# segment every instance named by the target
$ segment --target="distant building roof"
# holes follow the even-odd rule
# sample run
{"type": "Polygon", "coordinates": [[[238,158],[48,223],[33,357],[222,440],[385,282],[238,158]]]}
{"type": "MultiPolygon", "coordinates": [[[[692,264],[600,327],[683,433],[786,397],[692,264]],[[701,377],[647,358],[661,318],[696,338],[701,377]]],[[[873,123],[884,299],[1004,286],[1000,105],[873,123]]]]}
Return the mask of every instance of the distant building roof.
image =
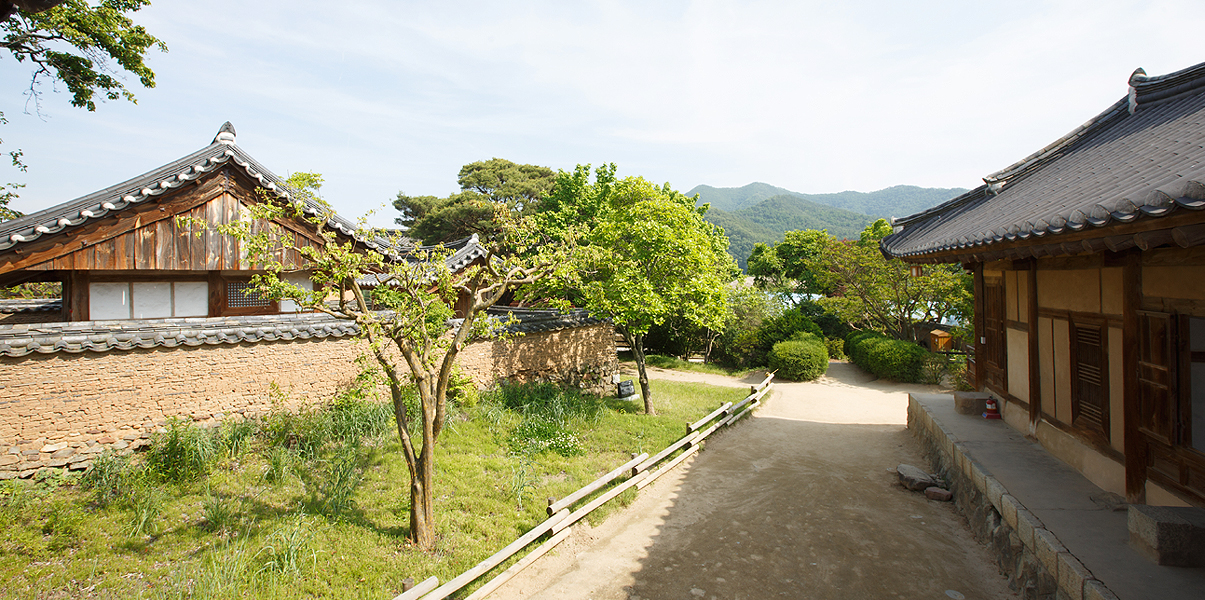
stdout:
{"type": "MultiPolygon", "coordinates": [[[[216,169],[229,164],[241,169],[252,179],[281,198],[290,198],[285,182],[236,145],[234,127],[226,121],[210,144],[186,156],[126,181],[61,204],[0,224],[0,252],[49,236],[57,235],[139,204],[181,187],[216,169]]],[[[356,237],[372,249],[392,254],[397,250],[384,238],[363,239],[356,224],[338,215],[330,214],[326,225],[345,235],[356,237]]],[[[328,209],[307,199],[304,212],[312,216],[326,214],[328,209]]]]}
{"type": "Polygon", "coordinates": [[[1079,128],[1014,165],[984,178],[985,184],[942,205],[893,222],[897,232],[885,238],[880,246],[886,255],[917,262],[943,262],[1067,254],[1172,243],[1184,246],[1205,244],[1205,212],[1194,223],[1168,222],[1176,230],[1155,235],[1128,232],[1110,239],[1118,225],[1205,209],[1205,63],[1167,75],[1149,78],[1141,68],[1130,77],[1130,94],[1079,128]],[[1067,236],[1085,230],[1096,235],[1067,236]]]}

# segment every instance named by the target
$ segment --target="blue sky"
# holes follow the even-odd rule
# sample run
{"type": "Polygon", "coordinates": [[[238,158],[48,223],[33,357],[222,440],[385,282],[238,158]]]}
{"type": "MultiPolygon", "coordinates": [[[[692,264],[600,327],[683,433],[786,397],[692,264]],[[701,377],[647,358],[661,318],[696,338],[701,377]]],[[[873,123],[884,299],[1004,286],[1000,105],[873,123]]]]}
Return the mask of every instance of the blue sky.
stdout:
{"type": "Polygon", "coordinates": [[[238,144],[278,174],[313,170],[326,176],[325,196],[341,213],[354,218],[378,207],[371,223],[389,225],[394,209],[378,209],[399,193],[448,195],[463,164],[495,157],[567,170],[580,163],[616,162],[621,175],[638,175],[686,191],[698,184],[732,187],[760,181],[802,192],[871,191],[898,184],[967,188],[1063,135],[1127,94],[1127,77],[1138,66],[1158,76],[1205,61],[1193,32],[1205,30],[1205,11],[1190,1],[942,2],[938,1],[548,2],[254,2],[157,2],[134,16],[171,49],[149,56],[158,87],[146,90],[129,81],[139,103],[108,101],[92,113],[68,106],[69,97],[44,84],[40,117],[28,100],[29,68],[7,56],[0,74],[0,106],[10,123],[0,127],[3,149],[22,148],[29,171],[23,175],[4,166],[4,179],[28,184],[13,207],[28,212],[63,202],[142,173],[206,145],[227,119],[238,129],[238,144]]]}

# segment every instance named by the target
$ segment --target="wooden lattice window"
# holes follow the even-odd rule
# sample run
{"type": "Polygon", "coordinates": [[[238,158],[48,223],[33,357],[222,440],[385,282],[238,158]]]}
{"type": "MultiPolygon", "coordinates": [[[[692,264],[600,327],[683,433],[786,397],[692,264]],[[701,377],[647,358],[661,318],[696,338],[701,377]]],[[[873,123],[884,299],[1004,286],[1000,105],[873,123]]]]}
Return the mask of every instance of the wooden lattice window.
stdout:
{"type": "Polygon", "coordinates": [[[1110,431],[1109,426],[1109,399],[1105,331],[1103,326],[1077,323],[1072,323],[1072,338],[1073,424],[1077,427],[1101,434],[1108,440],[1110,431]]]}
{"type": "Polygon", "coordinates": [[[251,308],[266,307],[270,305],[271,301],[263,297],[255,288],[250,281],[228,281],[226,286],[227,294],[227,306],[231,308],[251,308]]]}

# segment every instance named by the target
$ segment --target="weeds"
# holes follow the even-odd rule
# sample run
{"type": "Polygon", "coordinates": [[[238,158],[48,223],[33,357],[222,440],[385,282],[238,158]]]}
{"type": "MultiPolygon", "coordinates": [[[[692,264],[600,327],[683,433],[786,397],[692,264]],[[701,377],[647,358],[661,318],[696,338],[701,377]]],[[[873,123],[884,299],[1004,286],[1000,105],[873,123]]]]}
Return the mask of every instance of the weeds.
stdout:
{"type": "Polygon", "coordinates": [[[308,558],[312,565],[316,563],[316,552],[309,547],[314,534],[313,527],[299,514],[292,523],[276,529],[267,537],[264,545],[259,553],[263,559],[262,571],[300,575],[304,561],[308,558]]]}
{"type": "Polygon", "coordinates": [[[268,451],[266,464],[263,473],[263,479],[268,482],[276,484],[284,482],[294,471],[297,458],[293,451],[286,447],[276,446],[272,446],[268,451]]]}
{"type": "Polygon", "coordinates": [[[106,450],[94,458],[91,466],[83,475],[80,482],[81,487],[93,491],[93,501],[101,507],[107,506],[135,486],[135,482],[142,477],[142,473],[132,464],[131,455],[123,455],[110,450],[106,450]]]}
{"type": "Polygon", "coordinates": [[[312,479],[306,483],[311,492],[312,502],[321,513],[336,517],[346,512],[353,506],[355,492],[363,480],[363,469],[360,463],[359,445],[353,444],[346,444],[335,453],[329,460],[325,461],[325,468],[320,469],[321,477],[316,480],[312,479]]]}
{"type": "Polygon", "coordinates": [[[78,543],[78,539],[85,517],[84,513],[68,501],[61,499],[54,499],[50,504],[48,513],[43,521],[42,534],[49,536],[47,548],[52,551],[60,551],[69,547],[75,547],[78,543]]]}
{"type": "Polygon", "coordinates": [[[232,498],[226,497],[219,494],[214,494],[208,489],[206,494],[201,500],[202,514],[208,529],[215,530],[222,530],[231,529],[239,521],[239,512],[233,505],[232,498]]]}
{"type": "Polygon", "coordinates": [[[146,464],[151,470],[167,481],[176,482],[190,481],[206,474],[217,455],[217,449],[212,435],[202,428],[194,427],[187,421],[180,419],[173,419],[168,422],[166,431],[153,436],[145,457],[146,464]]]}
{"type": "Polygon", "coordinates": [[[166,494],[157,487],[147,485],[143,485],[129,494],[128,501],[131,513],[130,520],[126,533],[129,540],[140,540],[158,533],[158,519],[167,500],[166,494]]]}

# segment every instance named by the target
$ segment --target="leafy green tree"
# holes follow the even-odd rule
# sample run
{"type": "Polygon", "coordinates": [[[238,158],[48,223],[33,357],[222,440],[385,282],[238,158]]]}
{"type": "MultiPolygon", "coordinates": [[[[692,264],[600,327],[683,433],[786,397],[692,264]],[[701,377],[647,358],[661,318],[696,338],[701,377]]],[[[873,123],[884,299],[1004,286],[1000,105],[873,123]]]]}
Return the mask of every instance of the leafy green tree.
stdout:
{"type": "Polygon", "coordinates": [[[882,331],[899,340],[915,341],[914,322],[941,321],[947,317],[968,318],[967,308],[970,304],[969,278],[958,265],[924,265],[924,276],[912,277],[909,265],[898,259],[886,259],[879,249],[879,241],[892,231],[885,219],[880,219],[866,228],[858,242],[838,242],[827,245],[823,254],[814,264],[813,272],[819,275],[820,283],[832,290],[831,296],[817,300],[826,310],[838,316],[855,327],[867,327],[882,331]]]}
{"type": "Polygon", "coordinates": [[[728,312],[724,326],[716,342],[713,356],[719,363],[736,368],[746,368],[755,366],[760,342],[758,334],[764,323],[777,317],[783,313],[783,307],[779,296],[757,288],[737,283],[727,285],[725,290],[728,312]]]}
{"type": "MultiPolygon", "coordinates": [[[[47,79],[65,85],[72,97],[71,104],[95,112],[97,96],[111,100],[124,98],[136,103],[135,97],[123,82],[122,71],[133,74],[145,88],[155,87],[154,72],[143,61],[151,47],[167,52],[167,45],[133,22],[129,15],[150,4],[149,0],[103,0],[94,6],[84,0],[37,0],[16,3],[16,9],[6,1],[3,8],[7,13],[0,24],[3,34],[2,46],[10,52],[17,62],[32,65],[29,93],[36,109],[40,109],[40,83],[47,79]]],[[[22,184],[0,184],[0,221],[22,216],[8,207],[22,184]]],[[[20,149],[8,152],[14,167],[25,172],[20,149]]],[[[0,124],[7,123],[0,111],[0,124]]]]}
{"type": "Polygon", "coordinates": [[[826,247],[837,241],[824,230],[803,230],[787,232],[783,241],[773,245],[756,244],[748,262],[748,273],[754,277],[756,285],[764,289],[781,294],[792,303],[798,304],[807,300],[808,296],[825,294],[830,291],[824,283],[824,277],[816,270],[820,268],[818,260],[824,253],[826,247]]]}
{"type": "MultiPolygon", "coordinates": [[[[267,200],[252,205],[249,218],[220,230],[241,240],[242,246],[267,272],[253,279],[261,293],[272,299],[292,299],[300,308],[355,322],[389,385],[397,430],[410,479],[410,538],[420,549],[431,550],[435,543],[434,494],[434,448],[447,420],[447,400],[457,354],[472,340],[495,335],[499,323],[483,317],[483,312],[516,286],[533,283],[564,261],[562,245],[541,244],[532,230],[514,219],[504,207],[498,206],[494,217],[497,227],[482,262],[454,274],[445,263],[448,253],[437,248],[403,258],[386,256],[325,227],[331,212],[317,194],[323,179],[313,173],[297,173],[288,181],[292,203],[267,200]],[[292,284],[285,273],[296,266],[282,263],[281,240],[265,223],[286,219],[308,220],[322,240],[317,245],[293,248],[304,257],[314,290],[292,284]],[[458,297],[470,299],[460,324],[450,323],[458,297]],[[377,285],[370,298],[357,280],[369,274],[376,274],[377,285]],[[325,208],[319,215],[307,216],[300,210],[304,199],[325,208]],[[417,407],[406,406],[406,387],[416,386],[419,399],[417,407]]],[[[379,240],[397,248],[400,239],[379,240]]]]}
{"type": "Polygon", "coordinates": [[[694,199],[672,189],[668,184],[657,186],[640,177],[616,178],[613,163],[599,167],[591,184],[589,166],[578,166],[572,173],[560,172],[553,192],[541,202],[542,212],[531,218],[540,230],[563,236],[578,232],[580,242],[572,261],[559,268],[560,296],[581,301],[593,314],[609,317],[632,349],[637,365],[646,414],[656,414],[645,365],[644,338],[651,326],[674,315],[699,326],[721,331],[726,314],[724,284],[732,279],[737,269],[726,251],[727,241],[721,230],[702,219],[708,205],[696,208],[694,199]]]}
{"type": "Polygon", "coordinates": [[[83,0],[68,0],[57,6],[40,12],[15,11],[3,24],[3,47],[9,50],[18,62],[27,62],[34,67],[30,89],[36,103],[39,97],[39,80],[47,78],[64,83],[72,96],[71,105],[94,111],[97,93],[108,100],[125,99],[135,101],[134,95],[124,85],[118,71],[111,66],[109,61],[115,62],[120,69],[135,75],[144,87],[154,87],[154,73],[144,62],[146,54],[152,47],[167,51],[166,45],[133,22],[129,15],[150,4],[149,0],[103,0],[94,6],[83,0]]]}
{"type": "Polygon", "coordinates": [[[410,236],[429,244],[447,242],[477,234],[482,237],[494,236],[501,226],[495,219],[497,207],[502,206],[512,213],[529,214],[551,189],[556,177],[555,172],[546,167],[514,163],[504,159],[494,158],[467,164],[459,171],[458,180],[461,191],[444,198],[432,196],[408,196],[400,191],[392,204],[402,213],[395,222],[408,228],[410,236]]]}

